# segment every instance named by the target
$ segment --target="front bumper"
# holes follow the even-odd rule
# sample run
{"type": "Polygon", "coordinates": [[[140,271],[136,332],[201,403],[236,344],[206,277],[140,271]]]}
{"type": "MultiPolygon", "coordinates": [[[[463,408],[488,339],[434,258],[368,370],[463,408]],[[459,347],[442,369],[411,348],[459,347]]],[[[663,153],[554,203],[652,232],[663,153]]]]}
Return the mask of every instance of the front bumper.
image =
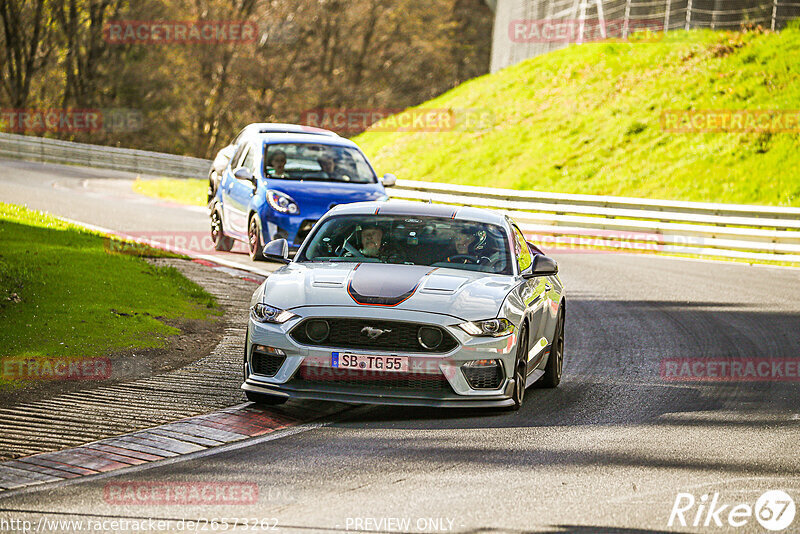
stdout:
{"type": "Polygon", "coordinates": [[[470,336],[456,326],[461,320],[450,316],[432,313],[360,307],[308,307],[291,310],[301,316],[281,325],[258,323],[250,319],[248,332],[244,390],[254,392],[294,398],[360,403],[444,407],[504,407],[513,405],[513,371],[516,358],[516,333],[498,338],[470,336]],[[319,347],[298,344],[289,334],[293,327],[307,317],[346,317],[437,325],[447,330],[458,342],[458,346],[449,352],[441,354],[378,350],[352,349],[348,347],[319,347]],[[381,381],[369,378],[358,384],[349,379],[342,383],[329,377],[324,380],[305,380],[306,375],[317,373],[322,376],[332,372],[331,355],[333,351],[377,355],[409,357],[409,367],[416,378],[441,382],[443,387],[426,387],[381,385],[381,381]],[[503,377],[496,389],[472,389],[461,368],[467,362],[483,359],[501,360],[503,377]],[[252,373],[253,345],[262,345],[279,349],[286,354],[286,359],[273,376],[265,376],[252,373]]]}
{"type": "Polygon", "coordinates": [[[301,245],[303,241],[322,214],[310,213],[298,215],[291,215],[278,213],[270,209],[266,221],[266,225],[261,226],[266,229],[264,238],[268,241],[276,239],[287,239],[291,248],[297,249],[301,245]]]}

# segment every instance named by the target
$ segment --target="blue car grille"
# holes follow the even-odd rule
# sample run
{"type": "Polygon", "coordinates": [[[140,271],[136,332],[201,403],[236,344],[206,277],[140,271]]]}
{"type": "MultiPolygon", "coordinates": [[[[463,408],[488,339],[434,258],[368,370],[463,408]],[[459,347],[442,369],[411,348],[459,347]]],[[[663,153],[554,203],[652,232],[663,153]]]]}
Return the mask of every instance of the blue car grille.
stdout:
{"type": "Polygon", "coordinates": [[[318,221],[314,220],[307,219],[301,223],[297,233],[294,240],[294,244],[299,246],[307,236],[310,231],[314,225],[318,221]]]}

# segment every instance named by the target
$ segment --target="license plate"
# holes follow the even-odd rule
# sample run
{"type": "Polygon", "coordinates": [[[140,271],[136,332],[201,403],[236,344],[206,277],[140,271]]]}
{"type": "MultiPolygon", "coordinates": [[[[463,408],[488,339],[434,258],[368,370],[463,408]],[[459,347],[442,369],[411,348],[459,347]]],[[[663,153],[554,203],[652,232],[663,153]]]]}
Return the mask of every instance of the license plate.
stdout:
{"type": "Polygon", "coordinates": [[[394,356],[372,355],[332,352],[331,361],[331,366],[335,368],[348,369],[354,369],[370,371],[407,372],[409,367],[408,361],[408,357],[400,356],[394,356]]]}

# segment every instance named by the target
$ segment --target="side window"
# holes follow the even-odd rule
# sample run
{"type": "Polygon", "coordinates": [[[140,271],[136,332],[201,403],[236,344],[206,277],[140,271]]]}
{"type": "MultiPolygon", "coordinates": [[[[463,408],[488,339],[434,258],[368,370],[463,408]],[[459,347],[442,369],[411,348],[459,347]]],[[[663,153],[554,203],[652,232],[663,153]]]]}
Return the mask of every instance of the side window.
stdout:
{"type": "Polygon", "coordinates": [[[532,257],[531,252],[524,237],[520,231],[516,226],[513,226],[515,242],[515,255],[517,259],[520,271],[523,272],[531,266],[532,262],[532,257]]]}
{"type": "Polygon", "coordinates": [[[246,154],[240,166],[247,168],[252,174],[254,171],[254,150],[251,148],[246,151],[246,154]]]}
{"type": "Polygon", "coordinates": [[[237,148],[233,156],[230,161],[231,161],[231,169],[235,170],[237,167],[241,166],[239,162],[241,161],[242,155],[244,151],[247,147],[247,143],[242,142],[237,148]]]}
{"type": "Polygon", "coordinates": [[[246,131],[246,129],[242,129],[237,135],[231,143],[231,144],[235,145],[239,144],[242,139],[243,138],[246,131]]]}

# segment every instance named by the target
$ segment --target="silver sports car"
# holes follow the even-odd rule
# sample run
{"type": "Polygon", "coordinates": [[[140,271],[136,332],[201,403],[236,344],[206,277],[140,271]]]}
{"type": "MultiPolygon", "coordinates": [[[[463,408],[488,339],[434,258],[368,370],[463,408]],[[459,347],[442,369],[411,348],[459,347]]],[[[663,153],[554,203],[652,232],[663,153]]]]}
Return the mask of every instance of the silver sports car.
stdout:
{"type": "Polygon", "coordinates": [[[514,222],[500,213],[472,208],[395,201],[348,204],[335,207],[318,221],[291,262],[285,240],[271,241],[263,250],[268,259],[287,263],[264,282],[253,295],[247,331],[243,388],[251,401],[277,405],[291,398],[330,400],[349,402],[431,406],[520,408],[527,386],[557,387],[562,376],[565,297],[556,262],[527,242],[514,222]]]}

